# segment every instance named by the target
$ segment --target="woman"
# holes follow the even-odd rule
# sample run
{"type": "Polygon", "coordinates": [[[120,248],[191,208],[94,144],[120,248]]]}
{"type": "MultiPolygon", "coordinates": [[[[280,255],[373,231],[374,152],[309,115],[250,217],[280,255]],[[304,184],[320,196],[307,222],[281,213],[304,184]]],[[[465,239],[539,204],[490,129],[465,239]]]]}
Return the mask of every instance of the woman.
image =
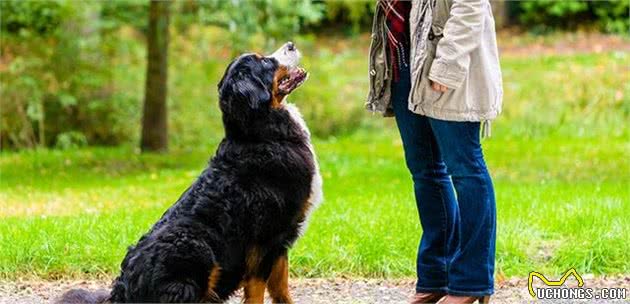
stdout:
{"type": "Polygon", "coordinates": [[[366,106],[368,110],[382,113],[386,116],[395,116],[403,144],[406,162],[413,179],[416,200],[423,232],[417,255],[417,284],[412,303],[458,303],[487,302],[493,291],[493,279],[495,252],[496,218],[493,185],[485,164],[480,143],[480,134],[489,135],[489,122],[501,112],[502,84],[493,18],[488,0],[417,0],[411,1],[379,0],[374,20],[370,57],[370,90],[366,106]]]}

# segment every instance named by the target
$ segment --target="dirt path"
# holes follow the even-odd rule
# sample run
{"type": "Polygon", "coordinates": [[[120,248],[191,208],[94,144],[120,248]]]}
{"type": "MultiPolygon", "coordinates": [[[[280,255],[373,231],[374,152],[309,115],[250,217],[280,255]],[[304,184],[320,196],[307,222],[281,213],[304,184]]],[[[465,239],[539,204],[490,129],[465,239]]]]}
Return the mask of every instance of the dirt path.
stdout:
{"type": "Polygon", "coordinates": [[[504,30],[499,32],[497,37],[501,56],[518,57],[529,57],[541,55],[569,55],[589,53],[599,53],[613,51],[626,52],[630,52],[630,40],[621,35],[612,35],[593,32],[561,33],[540,36],[532,35],[526,35],[519,32],[508,30],[504,30]]]}
{"type": "MultiPolygon", "coordinates": [[[[291,282],[292,294],[297,303],[405,303],[411,295],[414,283],[413,279],[391,280],[363,279],[296,279],[291,282]]],[[[47,303],[59,296],[62,292],[71,288],[81,288],[94,289],[105,288],[109,285],[109,281],[25,281],[11,282],[5,281],[0,283],[0,303],[47,303]]],[[[527,279],[514,278],[497,284],[493,302],[504,303],[511,303],[532,301],[527,291],[527,279]]],[[[614,287],[621,287],[630,288],[630,276],[596,277],[584,276],[585,284],[593,288],[614,287]]],[[[230,303],[239,303],[240,297],[231,298],[230,303]]]]}

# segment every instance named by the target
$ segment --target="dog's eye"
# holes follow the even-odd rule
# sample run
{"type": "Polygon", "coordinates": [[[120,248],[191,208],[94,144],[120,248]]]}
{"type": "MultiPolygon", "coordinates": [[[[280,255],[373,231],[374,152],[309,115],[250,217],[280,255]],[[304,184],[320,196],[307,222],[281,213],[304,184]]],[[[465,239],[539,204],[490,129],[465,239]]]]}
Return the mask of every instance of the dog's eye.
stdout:
{"type": "Polygon", "coordinates": [[[271,61],[270,59],[265,57],[265,58],[262,59],[262,62],[265,67],[266,65],[266,67],[271,65],[271,61]]]}

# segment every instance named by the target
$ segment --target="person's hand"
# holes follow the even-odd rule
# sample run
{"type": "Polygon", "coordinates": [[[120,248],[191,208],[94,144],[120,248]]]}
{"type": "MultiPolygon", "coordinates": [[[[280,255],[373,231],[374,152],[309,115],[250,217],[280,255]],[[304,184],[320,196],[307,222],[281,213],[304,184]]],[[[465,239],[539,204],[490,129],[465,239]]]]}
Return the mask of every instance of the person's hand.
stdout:
{"type": "Polygon", "coordinates": [[[434,91],[445,93],[448,89],[446,86],[434,81],[430,81],[431,86],[434,91]]]}

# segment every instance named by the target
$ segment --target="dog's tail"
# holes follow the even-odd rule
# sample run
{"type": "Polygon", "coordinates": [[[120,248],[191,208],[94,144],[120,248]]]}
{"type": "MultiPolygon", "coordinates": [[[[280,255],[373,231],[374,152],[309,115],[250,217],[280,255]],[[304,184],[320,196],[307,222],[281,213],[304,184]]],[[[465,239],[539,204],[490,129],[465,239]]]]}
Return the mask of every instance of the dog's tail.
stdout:
{"type": "Polygon", "coordinates": [[[83,289],[72,289],[63,294],[63,295],[54,302],[56,304],[95,304],[108,303],[110,300],[110,292],[104,289],[100,289],[95,291],[91,291],[83,289]]]}

